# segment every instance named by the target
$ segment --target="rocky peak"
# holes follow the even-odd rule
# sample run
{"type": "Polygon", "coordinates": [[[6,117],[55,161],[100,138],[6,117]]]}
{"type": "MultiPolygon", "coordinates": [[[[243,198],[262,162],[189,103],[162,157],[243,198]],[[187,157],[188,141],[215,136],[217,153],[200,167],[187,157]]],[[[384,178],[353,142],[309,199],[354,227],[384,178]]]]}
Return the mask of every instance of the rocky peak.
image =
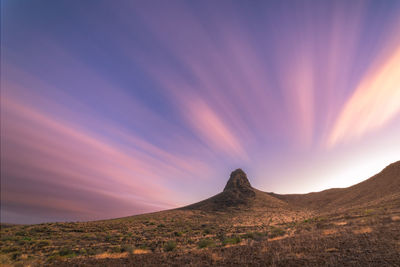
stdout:
{"type": "Polygon", "coordinates": [[[189,208],[207,210],[226,210],[227,208],[231,208],[236,209],[243,206],[250,207],[254,201],[253,201],[256,197],[256,190],[252,188],[250,183],[246,175],[243,170],[237,169],[231,173],[230,177],[222,193],[220,193],[206,200],[188,206],[189,208]]]}
{"type": "Polygon", "coordinates": [[[241,169],[236,169],[236,170],[232,172],[228,181],[223,191],[225,192],[228,191],[233,191],[246,192],[250,190],[253,191],[253,190],[245,172],[241,169]]]}

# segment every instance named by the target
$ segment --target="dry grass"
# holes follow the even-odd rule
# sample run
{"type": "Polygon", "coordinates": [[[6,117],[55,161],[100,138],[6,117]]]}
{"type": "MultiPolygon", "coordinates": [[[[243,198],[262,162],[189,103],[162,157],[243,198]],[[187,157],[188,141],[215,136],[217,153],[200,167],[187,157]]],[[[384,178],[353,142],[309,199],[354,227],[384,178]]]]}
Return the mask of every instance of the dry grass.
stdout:
{"type": "Polygon", "coordinates": [[[98,259],[112,259],[123,258],[128,257],[128,253],[126,252],[122,253],[102,253],[94,256],[96,257],[93,258],[98,259]]]}
{"type": "Polygon", "coordinates": [[[372,232],[372,228],[370,227],[361,227],[363,228],[353,230],[353,233],[356,234],[361,234],[370,233],[372,232]]]}
{"type": "Polygon", "coordinates": [[[252,220],[249,212],[209,213],[198,211],[187,211],[177,210],[131,217],[114,220],[83,223],[64,223],[6,227],[1,229],[1,266],[17,264],[36,266],[72,264],[120,266],[125,264],[154,265],[182,264],[223,265],[247,264],[265,261],[276,265],[295,264],[318,265],[326,261],[334,265],[341,265],[348,259],[360,263],[372,260],[384,259],[388,262],[400,262],[399,246],[400,221],[392,219],[400,216],[400,200],[396,202],[387,202],[377,206],[367,206],[375,213],[365,213],[366,207],[350,209],[342,213],[325,213],[305,219],[281,222],[265,215],[263,224],[259,224],[259,218],[252,220]],[[165,252],[165,244],[170,240],[176,243],[176,247],[170,252],[165,252]],[[201,240],[210,240],[202,249],[198,245],[201,240]],[[368,250],[369,256],[363,254],[368,250]]]}
{"type": "Polygon", "coordinates": [[[325,229],[327,230],[323,230],[323,235],[331,235],[336,233],[339,231],[336,229],[325,229]]]}
{"type": "Polygon", "coordinates": [[[151,252],[149,250],[139,249],[135,249],[133,252],[133,254],[146,254],[151,252]]]}

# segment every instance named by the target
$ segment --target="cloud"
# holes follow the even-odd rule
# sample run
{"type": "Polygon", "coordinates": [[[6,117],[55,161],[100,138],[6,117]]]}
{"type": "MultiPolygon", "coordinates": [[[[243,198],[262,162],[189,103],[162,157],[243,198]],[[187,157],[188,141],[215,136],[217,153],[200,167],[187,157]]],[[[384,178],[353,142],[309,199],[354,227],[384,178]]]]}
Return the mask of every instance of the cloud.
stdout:
{"type": "Polygon", "coordinates": [[[202,139],[213,148],[223,151],[232,156],[243,159],[247,158],[246,153],[239,140],[235,135],[234,131],[228,127],[220,117],[204,102],[198,99],[192,99],[188,101],[188,107],[187,119],[202,139]]]}
{"type": "Polygon", "coordinates": [[[71,219],[97,219],[128,215],[175,207],[179,205],[172,196],[177,195],[165,185],[171,177],[178,179],[192,177],[193,173],[205,168],[204,164],[193,159],[168,152],[151,144],[136,136],[127,134],[104,123],[101,132],[107,132],[118,139],[122,144],[95,133],[95,129],[87,130],[60,116],[55,116],[31,106],[27,103],[9,95],[1,98],[2,110],[2,167],[1,172],[2,180],[2,210],[26,215],[30,209],[41,210],[43,217],[50,221],[67,218],[61,217],[62,213],[69,214],[71,219]],[[116,207],[110,207],[111,203],[116,207]]]}
{"type": "Polygon", "coordinates": [[[359,137],[371,131],[378,129],[391,120],[395,118],[400,111],[400,45],[385,61],[374,68],[363,78],[354,92],[345,104],[336,120],[327,142],[329,148],[342,141],[359,137]]]}

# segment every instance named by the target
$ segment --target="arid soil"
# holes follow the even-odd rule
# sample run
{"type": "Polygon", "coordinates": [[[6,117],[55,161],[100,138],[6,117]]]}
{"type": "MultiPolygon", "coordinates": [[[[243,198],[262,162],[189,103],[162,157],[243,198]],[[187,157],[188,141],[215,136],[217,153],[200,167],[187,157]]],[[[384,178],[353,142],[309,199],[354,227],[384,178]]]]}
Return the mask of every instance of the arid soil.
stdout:
{"type": "Polygon", "coordinates": [[[281,195],[263,192],[251,187],[244,172],[240,170],[233,172],[223,192],[204,201],[178,209],[111,220],[73,223],[51,223],[35,225],[1,225],[0,262],[3,266],[99,266],[182,266],[186,265],[199,266],[215,265],[220,266],[305,266],[400,266],[400,161],[390,165],[380,173],[358,185],[343,189],[332,189],[317,193],[302,195],[281,195]]]}

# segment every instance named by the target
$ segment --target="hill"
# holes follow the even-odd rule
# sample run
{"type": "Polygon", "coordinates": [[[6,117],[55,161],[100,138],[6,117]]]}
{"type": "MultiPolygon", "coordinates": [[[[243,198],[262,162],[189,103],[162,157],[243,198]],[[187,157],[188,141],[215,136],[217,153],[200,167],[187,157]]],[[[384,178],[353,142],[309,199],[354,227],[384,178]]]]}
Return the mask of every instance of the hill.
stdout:
{"type": "Polygon", "coordinates": [[[296,266],[300,265],[317,266],[325,265],[344,266],[399,265],[400,258],[400,161],[390,165],[376,175],[361,183],[347,188],[326,190],[321,192],[299,195],[283,195],[263,192],[252,187],[244,171],[239,169],[232,172],[222,192],[201,202],[177,209],[110,220],[72,223],[49,223],[37,225],[18,225],[1,227],[0,264],[4,266],[20,265],[43,266],[156,266],[213,265],[224,266],[253,265],[296,266]]]}
{"type": "Polygon", "coordinates": [[[196,209],[208,211],[213,211],[240,210],[264,207],[283,208],[289,206],[286,202],[278,199],[252,187],[244,171],[239,168],[231,173],[230,177],[225,187],[222,192],[203,201],[181,208],[184,209],[196,209]]]}
{"type": "Polygon", "coordinates": [[[347,188],[340,188],[330,189],[320,192],[305,194],[299,194],[283,195],[271,193],[269,195],[284,201],[291,206],[312,209],[319,211],[329,211],[348,208],[360,205],[366,205],[392,199],[396,199],[400,197],[400,161],[398,161],[389,165],[380,172],[372,177],[360,183],[347,188]]]}

